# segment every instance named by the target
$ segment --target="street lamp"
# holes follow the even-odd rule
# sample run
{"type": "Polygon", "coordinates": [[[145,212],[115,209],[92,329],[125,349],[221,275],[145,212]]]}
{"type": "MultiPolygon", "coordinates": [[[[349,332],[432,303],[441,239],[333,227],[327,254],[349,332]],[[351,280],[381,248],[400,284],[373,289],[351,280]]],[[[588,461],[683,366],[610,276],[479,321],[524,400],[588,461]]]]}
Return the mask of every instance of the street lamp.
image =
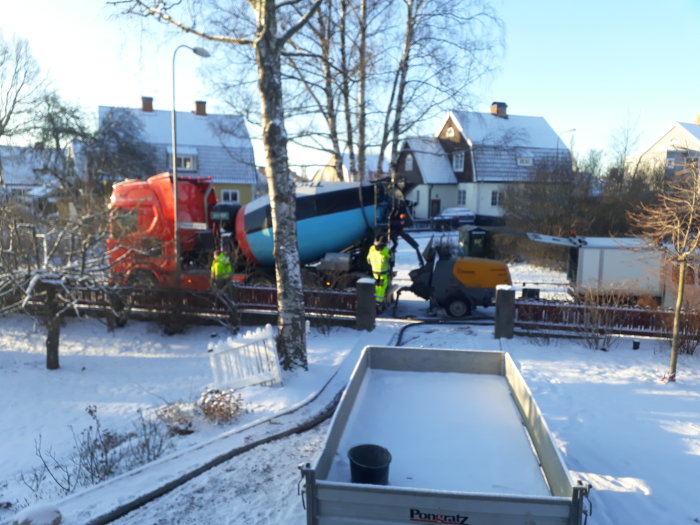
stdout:
{"type": "Polygon", "coordinates": [[[176,117],[175,74],[175,60],[177,51],[183,48],[189,49],[198,56],[205,58],[209,57],[210,53],[205,49],[197,47],[192,47],[183,44],[174,49],[172,60],[172,110],[171,114],[172,158],[171,156],[172,166],[173,194],[174,200],[174,233],[176,266],[175,275],[176,284],[179,286],[180,282],[181,266],[181,255],[180,236],[178,220],[178,191],[177,168],[177,140],[176,117]]]}

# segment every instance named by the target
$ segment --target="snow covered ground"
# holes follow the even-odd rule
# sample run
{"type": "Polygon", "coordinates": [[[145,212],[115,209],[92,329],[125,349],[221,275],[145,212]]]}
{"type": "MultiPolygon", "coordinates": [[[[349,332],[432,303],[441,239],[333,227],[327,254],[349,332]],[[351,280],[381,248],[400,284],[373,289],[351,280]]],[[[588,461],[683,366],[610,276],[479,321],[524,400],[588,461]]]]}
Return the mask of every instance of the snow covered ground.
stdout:
{"type": "MultiPolygon", "coordinates": [[[[462,348],[509,351],[531,389],[574,477],[592,483],[593,524],[700,524],[700,499],[697,495],[700,467],[700,355],[680,357],[678,383],[665,385],[659,381],[668,366],[669,350],[666,341],[642,340],[639,350],[633,350],[631,340],[622,338],[607,352],[589,350],[578,341],[565,339],[535,340],[519,337],[509,340],[493,340],[492,327],[480,325],[415,323],[401,336],[403,345],[431,348],[462,348]]],[[[228,336],[221,327],[191,327],[182,335],[165,336],[155,324],[132,322],[111,334],[99,321],[68,319],[61,333],[61,368],[54,372],[45,370],[44,331],[27,317],[0,318],[0,436],[0,523],[6,522],[25,505],[34,503],[33,493],[17,479],[38,464],[34,446],[38,439],[58,457],[67,456],[73,445],[73,435],[92,423],[84,409],[93,404],[104,427],[125,431],[131,429],[139,408],[148,412],[168,402],[192,402],[213,382],[207,346],[228,336]]],[[[122,524],[301,524],[306,522],[297,489],[299,463],[311,461],[321,448],[328,422],[309,431],[263,445],[203,474],[156,501],[116,521],[122,524]]],[[[346,356],[356,357],[358,349],[367,344],[391,344],[406,321],[384,317],[372,333],[334,327],[328,334],[312,329],[309,339],[310,372],[283,373],[283,387],[247,387],[241,391],[248,412],[226,427],[198,421],[194,433],[177,439],[178,450],[215,438],[219,434],[299,403],[321,387],[346,356]]],[[[520,265],[512,269],[514,283],[564,283],[563,275],[520,265]]],[[[402,243],[397,256],[397,282],[407,282],[407,271],[417,264],[414,251],[402,243]]],[[[398,308],[399,317],[428,315],[426,303],[405,293],[398,308]]],[[[561,293],[554,284],[546,293],[561,293]]],[[[58,496],[46,490],[48,500],[58,496]]]]}

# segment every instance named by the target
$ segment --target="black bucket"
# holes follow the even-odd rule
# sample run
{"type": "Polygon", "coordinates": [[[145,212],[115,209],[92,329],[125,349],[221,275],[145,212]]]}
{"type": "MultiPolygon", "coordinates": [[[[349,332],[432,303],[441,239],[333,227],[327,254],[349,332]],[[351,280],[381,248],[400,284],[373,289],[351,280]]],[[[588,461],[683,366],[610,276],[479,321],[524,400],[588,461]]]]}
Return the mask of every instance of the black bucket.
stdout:
{"type": "Polygon", "coordinates": [[[352,483],[360,483],[382,485],[388,485],[389,464],[392,458],[390,452],[385,448],[378,445],[368,444],[354,446],[348,452],[348,457],[350,461],[351,479],[352,483]]]}

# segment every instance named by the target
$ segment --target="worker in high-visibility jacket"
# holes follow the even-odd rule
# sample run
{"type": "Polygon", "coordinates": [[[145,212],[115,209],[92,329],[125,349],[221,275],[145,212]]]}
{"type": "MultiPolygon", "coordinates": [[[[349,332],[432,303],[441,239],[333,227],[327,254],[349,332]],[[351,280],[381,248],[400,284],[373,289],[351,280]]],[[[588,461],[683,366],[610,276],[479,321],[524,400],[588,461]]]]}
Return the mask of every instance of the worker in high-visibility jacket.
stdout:
{"type": "Polygon", "coordinates": [[[386,293],[389,286],[391,274],[391,254],[385,237],[380,236],[375,239],[373,246],[370,247],[367,257],[367,261],[370,265],[375,281],[375,300],[377,305],[381,305],[384,301],[386,297],[386,293]]]}
{"type": "Polygon", "coordinates": [[[226,252],[222,250],[218,250],[216,255],[212,263],[210,276],[213,284],[220,287],[224,285],[232,277],[233,272],[232,264],[230,258],[226,252]]]}

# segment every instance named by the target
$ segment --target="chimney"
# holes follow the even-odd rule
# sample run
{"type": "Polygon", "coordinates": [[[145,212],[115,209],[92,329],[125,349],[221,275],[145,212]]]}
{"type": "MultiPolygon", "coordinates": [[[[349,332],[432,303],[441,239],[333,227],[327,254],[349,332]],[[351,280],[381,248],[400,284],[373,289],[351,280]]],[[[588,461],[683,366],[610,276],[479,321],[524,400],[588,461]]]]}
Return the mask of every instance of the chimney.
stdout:
{"type": "Polygon", "coordinates": [[[491,107],[491,114],[501,118],[508,119],[507,110],[507,104],[503,102],[492,102],[491,107]]]}
{"type": "Polygon", "coordinates": [[[696,125],[700,125],[700,114],[696,114],[694,122],[696,125]]]}
{"type": "Polygon", "coordinates": [[[205,116],[207,115],[206,110],[206,101],[195,101],[195,114],[198,115],[205,116]]]}
{"type": "Polygon", "coordinates": [[[153,112],[153,97],[143,96],[142,97],[142,111],[147,112],[153,112]]]}

